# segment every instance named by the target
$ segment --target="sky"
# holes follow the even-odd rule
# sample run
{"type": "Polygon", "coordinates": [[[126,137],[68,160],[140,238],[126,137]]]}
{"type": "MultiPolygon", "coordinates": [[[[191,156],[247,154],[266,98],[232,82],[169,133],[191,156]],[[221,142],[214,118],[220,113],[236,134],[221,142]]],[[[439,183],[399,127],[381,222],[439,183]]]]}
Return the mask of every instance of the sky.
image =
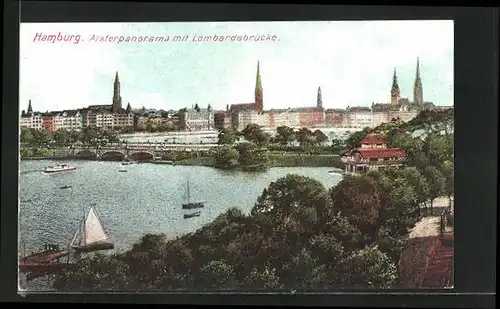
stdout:
{"type": "Polygon", "coordinates": [[[130,102],[132,108],[179,109],[197,104],[201,107],[211,106],[220,110],[231,104],[254,102],[254,95],[257,63],[259,60],[263,87],[264,109],[315,106],[318,87],[322,90],[323,105],[327,108],[344,108],[348,106],[370,106],[372,102],[389,103],[393,72],[396,68],[402,96],[412,100],[417,58],[419,56],[424,99],[438,105],[453,105],[453,66],[454,44],[453,21],[347,21],[321,22],[130,23],[22,23],[20,29],[20,109],[26,109],[30,98],[34,110],[41,112],[85,107],[91,105],[112,103],[114,74],[119,71],[123,106],[130,102]],[[269,40],[256,42],[192,42],[194,36],[225,35],[276,35],[276,41],[269,40]],[[97,42],[90,40],[94,36],[137,36],[171,37],[169,42],[97,42]],[[59,41],[52,43],[35,40],[35,35],[81,35],[79,43],[59,41]],[[186,42],[173,42],[172,38],[177,35],[189,35],[186,42]]]}

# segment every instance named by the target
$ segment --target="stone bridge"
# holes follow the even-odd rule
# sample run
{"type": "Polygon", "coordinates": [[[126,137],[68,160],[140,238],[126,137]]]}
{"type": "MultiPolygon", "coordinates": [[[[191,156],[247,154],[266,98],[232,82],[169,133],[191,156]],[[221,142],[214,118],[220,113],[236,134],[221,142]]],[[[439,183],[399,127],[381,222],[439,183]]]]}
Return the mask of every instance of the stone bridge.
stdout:
{"type": "Polygon", "coordinates": [[[219,145],[215,144],[172,144],[136,143],[133,144],[129,143],[127,144],[124,143],[120,144],[111,144],[96,147],[94,146],[75,145],[71,147],[69,154],[76,157],[89,158],[93,158],[107,160],[119,161],[128,159],[136,161],[149,161],[162,156],[167,152],[176,151],[196,152],[201,151],[210,151],[219,145]]]}

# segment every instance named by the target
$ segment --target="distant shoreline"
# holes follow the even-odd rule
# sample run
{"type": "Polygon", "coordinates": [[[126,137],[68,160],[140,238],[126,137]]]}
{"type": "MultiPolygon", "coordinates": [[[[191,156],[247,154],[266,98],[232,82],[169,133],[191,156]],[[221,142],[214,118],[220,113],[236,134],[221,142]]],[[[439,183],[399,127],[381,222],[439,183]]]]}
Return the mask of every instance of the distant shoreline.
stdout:
{"type": "MultiPolygon", "coordinates": [[[[277,154],[270,154],[270,164],[266,167],[328,167],[335,169],[343,170],[343,164],[338,155],[316,155],[294,154],[285,155],[277,154]]],[[[167,164],[166,161],[174,165],[193,166],[202,166],[218,168],[213,157],[208,156],[198,157],[193,156],[193,157],[176,160],[138,161],[139,164],[167,164]]],[[[93,158],[85,158],[70,156],[42,156],[38,157],[21,157],[20,161],[42,161],[63,160],[67,161],[71,160],[80,161],[119,162],[116,160],[101,160],[93,158]]],[[[236,167],[230,168],[227,170],[236,170],[244,168],[242,167],[236,167]]]]}

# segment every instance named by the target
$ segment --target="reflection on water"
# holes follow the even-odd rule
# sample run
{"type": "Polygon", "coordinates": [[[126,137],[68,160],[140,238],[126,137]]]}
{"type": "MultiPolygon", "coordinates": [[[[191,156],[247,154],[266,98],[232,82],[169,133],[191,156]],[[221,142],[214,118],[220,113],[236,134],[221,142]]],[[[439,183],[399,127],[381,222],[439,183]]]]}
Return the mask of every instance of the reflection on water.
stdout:
{"type": "MultiPolygon", "coordinates": [[[[250,211],[257,198],[270,183],[289,173],[294,173],[315,178],[328,187],[333,186],[341,179],[341,175],[329,175],[329,168],[273,168],[265,172],[224,171],[206,167],[138,164],[127,167],[128,173],[120,173],[121,165],[116,162],[82,161],[69,162],[77,167],[77,171],[46,175],[40,172],[44,167],[57,163],[45,161],[21,161],[20,189],[19,246],[20,252],[25,246],[27,252],[39,250],[44,242],[57,243],[63,247],[69,244],[82,218],[91,205],[95,207],[104,226],[115,246],[114,252],[126,250],[143,235],[147,233],[165,233],[171,236],[193,231],[210,222],[217,216],[231,207],[237,206],[246,212],[250,211]],[[188,178],[190,182],[190,201],[205,201],[201,216],[188,219],[183,218],[184,211],[181,206],[187,199],[186,191],[188,178]],[[60,190],[64,186],[72,186],[71,188],[60,190]]],[[[43,282],[42,278],[34,282],[43,282]]]]}

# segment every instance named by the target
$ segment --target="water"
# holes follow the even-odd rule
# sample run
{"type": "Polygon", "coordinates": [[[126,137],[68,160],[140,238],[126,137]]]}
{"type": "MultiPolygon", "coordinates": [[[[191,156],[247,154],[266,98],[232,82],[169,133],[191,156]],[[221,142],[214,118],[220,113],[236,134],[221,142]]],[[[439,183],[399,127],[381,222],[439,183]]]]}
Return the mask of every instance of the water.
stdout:
{"type": "MultiPolygon", "coordinates": [[[[265,172],[253,173],[234,171],[223,171],[207,167],[140,164],[125,167],[129,172],[118,172],[122,167],[116,162],[83,161],[67,162],[77,167],[77,171],[64,173],[46,175],[41,172],[46,166],[58,163],[51,161],[21,161],[20,169],[19,253],[23,254],[26,246],[26,253],[40,249],[44,242],[57,243],[63,247],[68,245],[85,213],[93,204],[117,251],[127,250],[146,233],[165,233],[172,236],[196,230],[230,208],[236,206],[247,212],[251,210],[262,191],[273,181],[290,173],[298,174],[315,178],[329,188],[340,181],[341,176],[328,174],[329,168],[272,168],[265,172]],[[191,201],[206,201],[201,217],[183,219],[183,214],[190,211],[181,209],[181,204],[187,201],[187,182],[190,178],[191,201]],[[65,185],[72,185],[70,189],[59,189],[65,185]]],[[[43,279],[36,279],[26,287],[31,290],[48,289],[43,279]]]]}

